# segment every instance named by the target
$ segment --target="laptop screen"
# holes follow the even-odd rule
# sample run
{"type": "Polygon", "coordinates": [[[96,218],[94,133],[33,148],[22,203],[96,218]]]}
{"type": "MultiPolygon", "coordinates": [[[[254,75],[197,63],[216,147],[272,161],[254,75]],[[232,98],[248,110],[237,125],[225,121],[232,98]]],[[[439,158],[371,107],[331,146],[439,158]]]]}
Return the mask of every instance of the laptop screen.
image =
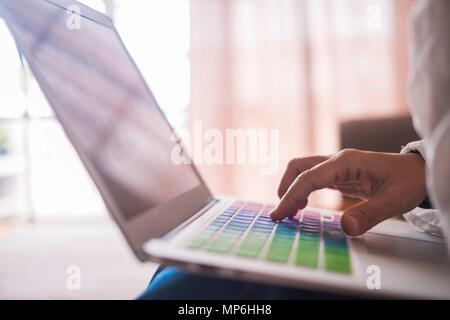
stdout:
{"type": "Polygon", "coordinates": [[[95,169],[96,173],[106,187],[127,221],[196,187],[202,182],[191,165],[172,161],[172,155],[180,150],[170,127],[121,41],[109,19],[74,1],[0,0],[0,8],[13,34],[49,102],[72,142],[95,169]]]}

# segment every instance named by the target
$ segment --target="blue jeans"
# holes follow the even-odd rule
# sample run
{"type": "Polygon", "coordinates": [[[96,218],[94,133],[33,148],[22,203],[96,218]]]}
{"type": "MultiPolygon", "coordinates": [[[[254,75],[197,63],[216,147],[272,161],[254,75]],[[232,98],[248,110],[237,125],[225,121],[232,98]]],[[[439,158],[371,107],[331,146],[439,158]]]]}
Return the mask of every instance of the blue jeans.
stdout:
{"type": "Polygon", "coordinates": [[[145,292],[140,295],[137,299],[150,300],[158,300],[162,299],[173,300],[206,300],[210,299],[225,300],[244,300],[248,299],[265,300],[320,299],[345,299],[351,297],[296,289],[274,285],[228,279],[190,273],[174,267],[159,267],[145,292]]]}

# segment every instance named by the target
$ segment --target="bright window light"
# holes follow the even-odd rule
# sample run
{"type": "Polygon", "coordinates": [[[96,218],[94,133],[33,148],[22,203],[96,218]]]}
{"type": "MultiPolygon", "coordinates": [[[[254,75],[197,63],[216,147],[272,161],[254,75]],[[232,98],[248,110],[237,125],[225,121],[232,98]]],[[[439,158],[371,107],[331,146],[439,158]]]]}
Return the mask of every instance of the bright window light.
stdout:
{"type": "MultiPolygon", "coordinates": [[[[1,44],[0,75],[0,118],[21,118],[27,109],[30,117],[30,121],[23,121],[28,148],[29,178],[32,208],[38,217],[47,215],[58,215],[62,216],[85,215],[90,216],[97,212],[105,212],[99,195],[72,147],[65,136],[61,127],[54,118],[53,114],[26,64],[22,67],[16,46],[4,22],[0,19],[0,40],[1,44]]],[[[106,12],[114,18],[114,22],[123,40],[166,115],[175,129],[183,129],[186,121],[186,111],[190,98],[190,64],[188,55],[190,40],[190,23],[189,0],[156,0],[148,1],[126,0],[81,0],[82,3],[102,13],[106,12]]]]}

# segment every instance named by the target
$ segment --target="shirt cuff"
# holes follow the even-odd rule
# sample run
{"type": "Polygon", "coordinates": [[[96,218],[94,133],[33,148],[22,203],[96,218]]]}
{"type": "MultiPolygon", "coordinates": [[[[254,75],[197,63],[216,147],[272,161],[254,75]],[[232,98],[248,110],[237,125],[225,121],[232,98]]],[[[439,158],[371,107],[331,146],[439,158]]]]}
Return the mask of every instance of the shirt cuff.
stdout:
{"type": "Polygon", "coordinates": [[[421,156],[425,159],[426,159],[425,144],[425,140],[418,140],[420,141],[416,141],[408,143],[406,146],[402,147],[401,152],[399,153],[403,154],[410,153],[416,151],[421,154],[421,156]]]}
{"type": "MultiPolygon", "coordinates": [[[[406,221],[422,230],[427,233],[431,234],[435,236],[442,237],[442,230],[440,226],[440,214],[438,210],[433,210],[433,207],[427,196],[422,203],[415,209],[403,215],[406,221]]],[[[401,148],[401,154],[412,153],[419,153],[426,161],[425,152],[425,146],[424,144],[425,140],[418,141],[414,141],[401,148]]]]}

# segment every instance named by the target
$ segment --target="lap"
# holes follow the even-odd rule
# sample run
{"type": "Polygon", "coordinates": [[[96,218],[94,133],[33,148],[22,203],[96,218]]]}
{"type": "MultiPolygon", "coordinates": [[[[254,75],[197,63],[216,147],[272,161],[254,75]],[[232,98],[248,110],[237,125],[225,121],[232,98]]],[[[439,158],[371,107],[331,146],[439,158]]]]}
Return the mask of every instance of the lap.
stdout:
{"type": "Polygon", "coordinates": [[[260,283],[237,280],[190,273],[174,267],[166,267],[163,269],[159,269],[151,281],[147,289],[138,299],[147,299],[156,300],[160,299],[177,300],[200,300],[207,299],[228,300],[233,299],[237,300],[256,299],[280,300],[297,299],[333,299],[346,298],[343,296],[316,292],[260,283]]]}

